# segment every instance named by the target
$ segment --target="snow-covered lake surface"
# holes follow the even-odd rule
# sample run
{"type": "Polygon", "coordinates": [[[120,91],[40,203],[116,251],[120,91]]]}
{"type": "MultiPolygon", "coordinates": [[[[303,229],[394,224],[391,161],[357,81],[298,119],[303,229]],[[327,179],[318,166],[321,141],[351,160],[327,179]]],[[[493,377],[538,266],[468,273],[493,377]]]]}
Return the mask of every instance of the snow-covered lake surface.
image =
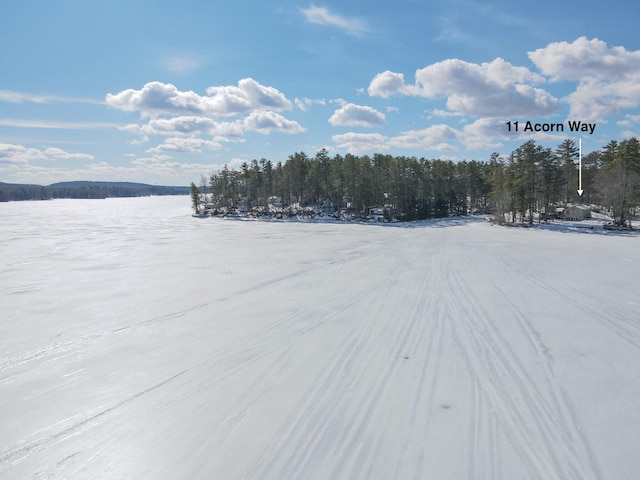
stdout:
{"type": "Polygon", "coordinates": [[[243,221],[191,218],[188,197],[0,203],[0,479],[383,479],[640,479],[640,237],[562,229],[507,229],[475,219],[453,219],[394,226],[243,221]]]}

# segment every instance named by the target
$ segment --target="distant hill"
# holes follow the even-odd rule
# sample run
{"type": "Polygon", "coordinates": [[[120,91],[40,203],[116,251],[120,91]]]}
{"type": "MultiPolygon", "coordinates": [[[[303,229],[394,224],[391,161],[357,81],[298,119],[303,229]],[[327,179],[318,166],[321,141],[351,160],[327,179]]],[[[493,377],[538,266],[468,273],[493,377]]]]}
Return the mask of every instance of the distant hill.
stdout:
{"type": "Polygon", "coordinates": [[[41,200],[60,198],[73,198],[100,199],[112,197],[135,197],[157,195],[189,195],[189,187],[184,186],[162,186],[128,182],[71,181],[55,183],[47,186],[28,184],[17,184],[0,182],[0,201],[41,200]]]}

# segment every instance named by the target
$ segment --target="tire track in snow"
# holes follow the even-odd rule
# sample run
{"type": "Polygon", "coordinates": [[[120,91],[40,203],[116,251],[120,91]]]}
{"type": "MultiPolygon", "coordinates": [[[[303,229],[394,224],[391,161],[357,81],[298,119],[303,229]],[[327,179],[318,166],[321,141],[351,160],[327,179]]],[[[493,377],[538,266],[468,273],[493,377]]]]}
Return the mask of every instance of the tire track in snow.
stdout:
{"type": "MultiPolygon", "coordinates": [[[[270,443],[244,477],[248,479],[259,478],[263,479],[274,478],[303,478],[296,475],[296,471],[304,471],[312,460],[314,451],[329,428],[335,427],[335,409],[332,405],[344,397],[358,380],[358,368],[359,358],[375,333],[364,321],[344,339],[326,368],[324,374],[316,381],[291,413],[286,424],[282,425],[270,443]],[[296,446],[296,458],[288,458],[287,454],[293,444],[296,446]]],[[[348,432],[344,432],[334,440],[336,444],[344,444],[348,432]]],[[[374,295],[370,294],[373,304],[377,303],[374,295]]],[[[342,313],[349,312],[345,308],[342,313]]]]}
{"type": "Polygon", "coordinates": [[[589,295],[583,291],[568,283],[562,284],[562,289],[555,288],[548,283],[554,279],[548,279],[544,280],[528,269],[516,267],[508,262],[499,254],[498,259],[513,273],[527,281],[548,292],[561,301],[569,304],[575,309],[581,312],[593,320],[597,323],[603,322],[609,326],[615,334],[635,347],[640,349],[640,322],[636,319],[630,318],[626,315],[614,304],[610,304],[596,311],[586,307],[581,300],[588,302],[590,299],[589,295]],[[561,290],[569,290],[572,295],[564,295],[561,290]]]}
{"type": "MultiPolygon", "coordinates": [[[[213,357],[199,363],[194,368],[210,370],[212,368],[225,372],[198,382],[196,391],[191,388],[181,397],[174,398],[172,403],[193,395],[199,391],[207,391],[224,380],[256,364],[260,364],[260,370],[264,374],[258,375],[245,387],[236,399],[233,405],[221,415],[218,432],[225,432],[212,442],[216,448],[221,448],[240,424],[244,421],[246,416],[243,412],[248,412],[252,406],[260,402],[264,393],[271,388],[281,373],[290,356],[290,349],[298,343],[305,335],[327,323],[334,321],[339,314],[335,313],[324,316],[310,324],[292,331],[274,329],[270,330],[272,334],[267,336],[263,336],[248,349],[245,344],[237,344],[235,351],[226,350],[224,353],[220,352],[213,357]],[[240,363],[236,363],[239,355],[242,359],[240,363]]],[[[300,324],[307,320],[310,312],[303,308],[288,317],[292,324],[300,324]]],[[[355,299],[343,305],[347,309],[358,301],[355,299]]],[[[360,298],[366,298],[366,292],[363,292],[360,298]]]]}
{"type": "Polygon", "coordinates": [[[409,428],[401,453],[398,458],[392,478],[423,478],[428,474],[428,470],[424,470],[425,439],[429,434],[436,412],[449,406],[436,405],[435,399],[440,375],[446,329],[446,309],[444,303],[434,287],[439,284],[438,271],[433,268],[435,257],[440,253],[432,248],[433,240],[414,249],[420,252],[427,251],[423,269],[424,275],[418,294],[414,316],[419,323],[419,331],[411,337],[407,350],[413,360],[420,363],[420,367],[416,382],[409,382],[413,389],[407,392],[406,403],[411,403],[409,423],[416,428],[409,428]],[[415,395],[411,398],[411,391],[415,391],[415,395]]]}
{"type": "Polygon", "coordinates": [[[551,478],[584,480],[603,478],[600,470],[592,457],[590,448],[575,422],[575,413],[559,385],[550,362],[538,337],[528,328],[522,315],[512,309],[517,320],[525,331],[529,341],[535,348],[533,360],[528,365],[542,365],[541,372],[531,372],[543,377],[546,389],[542,389],[493,323],[490,316],[454,265],[444,265],[441,269],[445,277],[443,284],[453,315],[456,336],[462,347],[470,371],[482,391],[482,397],[486,399],[496,413],[515,448],[537,478],[544,480],[551,478]],[[464,291],[464,299],[460,300],[455,295],[464,291]]]}
{"type": "MultiPolygon", "coordinates": [[[[221,415],[216,433],[217,438],[207,441],[207,445],[213,445],[217,448],[223,447],[236,429],[246,418],[246,412],[255,404],[260,402],[262,394],[272,387],[289,358],[290,349],[311,332],[337,319],[343,311],[375,294],[371,284],[367,283],[349,291],[350,298],[344,299],[338,298],[341,293],[339,288],[328,287],[328,296],[341,307],[321,316],[316,312],[310,311],[307,305],[308,298],[314,294],[311,290],[307,296],[296,298],[296,303],[303,305],[279,320],[272,322],[256,334],[220,349],[190,367],[190,377],[194,378],[181,395],[173,397],[165,406],[182,402],[186,399],[198,395],[205,395],[226,379],[257,365],[262,374],[250,381],[236,399],[233,406],[229,408],[221,415]],[[220,373],[213,375],[205,373],[213,370],[220,373]]],[[[332,265],[329,270],[320,276],[321,285],[332,283],[337,275],[342,271],[342,265],[332,265]]],[[[264,288],[273,283],[266,282],[264,288]]],[[[317,273],[313,279],[318,280],[317,273]]]]}
{"type": "MultiPolygon", "coordinates": [[[[385,283],[376,287],[376,291],[385,293],[372,296],[369,310],[373,315],[366,321],[361,321],[342,342],[322,375],[301,399],[291,414],[243,477],[247,479],[314,478],[371,478],[375,476],[372,469],[384,437],[375,438],[366,435],[372,421],[383,416],[378,410],[391,381],[404,366],[403,354],[413,349],[429,332],[421,315],[425,300],[421,295],[414,304],[413,312],[408,319],[394,317],[393,311],[402,311],[396,308],[412,300],[396,293],[406,291],[404,283],[399,285],[406,262],[407,243],[404,249],[397,250],[384,263],[387,272],[379,272],[385,283]],[[370,369],[379,372],[371,384],[364,384],[370,369]],[[296,454],[291,458],[292,445],[296,454]],[[387,314],[386,320],[379,318],[387,314]]],[[[421,290],[430,277],[425,276],[421,290]]],[[[409,397],[401,401],[412,402],[409,397]]],[[[368,299],[359,299],[363,304],[368,299]]]]}

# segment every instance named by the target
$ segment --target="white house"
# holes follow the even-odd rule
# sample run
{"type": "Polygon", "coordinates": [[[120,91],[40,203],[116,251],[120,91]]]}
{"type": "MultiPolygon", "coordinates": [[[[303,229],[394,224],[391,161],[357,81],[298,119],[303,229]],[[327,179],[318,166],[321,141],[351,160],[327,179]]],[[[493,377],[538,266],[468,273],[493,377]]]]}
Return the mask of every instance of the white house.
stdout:
{"type": "Polygon", "coordinates": [[[590,208],[584,205],[569,205],[564,210],[564,220],[581,221],[587,218],[591,218],[591,212],[590,208]]]}

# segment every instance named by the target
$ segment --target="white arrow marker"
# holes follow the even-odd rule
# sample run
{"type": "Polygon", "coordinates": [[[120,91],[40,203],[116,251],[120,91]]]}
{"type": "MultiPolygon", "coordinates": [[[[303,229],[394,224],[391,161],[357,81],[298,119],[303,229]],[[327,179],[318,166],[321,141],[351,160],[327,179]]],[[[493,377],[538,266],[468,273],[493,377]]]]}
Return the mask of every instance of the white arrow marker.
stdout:
{"type": "Polygon", "coordinates": [[[581,196],[583,192],[582,187],[582,160],[581,141],[581,137],[579,140],[579,188],[577,191],[578,195],[581,196]]]}

